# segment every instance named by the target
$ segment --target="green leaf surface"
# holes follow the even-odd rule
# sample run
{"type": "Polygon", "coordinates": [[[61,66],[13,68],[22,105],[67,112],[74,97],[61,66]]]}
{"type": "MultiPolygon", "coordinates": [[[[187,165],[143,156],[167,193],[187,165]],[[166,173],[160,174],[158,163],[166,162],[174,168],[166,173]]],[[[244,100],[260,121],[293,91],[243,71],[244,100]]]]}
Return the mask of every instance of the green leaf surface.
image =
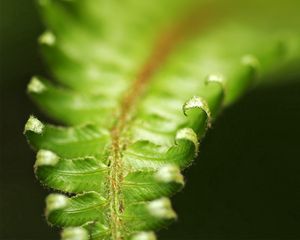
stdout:
{"type": "Polygon", "coordinates": [[[37,159],[35,165],[35,172],[37,177],[43,184],[55,189],[68,192],[75,193],[81,193],[87,191],[104,192],[105,187],[104,184],[108,174],[108,169],[106,165],[100,162],[94,157],[90,157],[70,159],[64,159],[60,158],[54,153],[48,150],[40,150],[37,154],[37,159]]]}
{"type": "Polygon", "coordinates": [[[104,217],[103,210],[107,204],[107,200],[102,197],[96,192],[88,192],[75,196],[76,197],[69,198],[61,194],[51,194],[47,197],[46,202],[46,212],[47,218],[50,223],[54,225],[66,227],[75,226],[80,226],[88,222],[95,221],[104,221],[104,217]]]}
{"type": "Polygon", "coordinates": [[[194,159],[199,153],[201,140],[222,109],[235,101],[251,88],[284,77],[286,67],[300,62],[300,42],[299,15],[296,9],[300,8],[299,2],[291,0],[285,3],[269,1],[215,1],[171,0],[157,1],[123,0],[87,0],[83,1],[39,0],[38,7],[46,29],[37,40],[50,70],[51,81],[41,77],[33,77],[28,85],[27,91],[30,97],[45,114],[57,122],[60,126],[43,123],[31,115],[25,126],[24,133],[29,143],[37,152],[35,174],[42,184],[62,193],[52,193],[47,198],[46,217],[50,224],[63,228],[61,235],[62,240],[156,240],[153,231],[165,227],[177,218],[168,198],[184,187],[184,179],[180,171],[191,165],[194,159]]]}

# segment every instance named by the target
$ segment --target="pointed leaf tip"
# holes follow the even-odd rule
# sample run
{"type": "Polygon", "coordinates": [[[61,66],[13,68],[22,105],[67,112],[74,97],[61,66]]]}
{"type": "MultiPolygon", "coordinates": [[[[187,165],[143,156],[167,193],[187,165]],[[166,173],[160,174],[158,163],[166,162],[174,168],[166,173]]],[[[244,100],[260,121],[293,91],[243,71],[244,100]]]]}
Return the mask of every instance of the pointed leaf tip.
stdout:
{"type": "Polygon", "coordinates": [[[64,229],[61,234],[61,240],[87,240],[89,239],[89,235],[86,229],[85,229],[81,227],[69,227],[64,229]]]}
{"type": "Polygon", "coordinates": [[[206,84],[211,82],[220,83],[222,86],[224,83],[224,76],[222,74],[216,73],[218,74],[209,74],[207,77],[205,82],[206,84]]]}
{"type": "Polygon", "coordinates": [[[26,133],[28,131],[34,132],[38,134],[41,134],[42,133],[44,128],[44,124],[36,118],[34,116],[30,116],[25,125],[24,129],[24,133],[26,133]]]}
{"type": "Polygon", "coordinates": [[[69,199],[65,195],[61,194],[49,194],[46,199],[46,212],[47,214],[52,211],[55,210],[60,209],[66,207],[69,199]]]}
{"type": "Polygon", "coordinates": [[[184,128],[177,131],[175,139],[175,141],[178,140],[183,139],[188,140],[194,143],[195,147],[195,154],[196,156],[199,150],[199,143],[197,135],[194,131],[193,129],[189,128],[184,128]]]}
{"type": "Polygon", "coordinates": [[[212,83],[218,84],[222,89],[222,93],[224,98],[226,92],[225,79],[224,75],[219,73],[215,73],[217,74],[209,74],[205,80],[205,83],[206,85],[212,83]]]}
{"type": "Polygon", "coordinates": [[[39,166],[48,165],[53,166],[57,164],[60,158],[54,153],[51,151],[42,149],[38,151],[36,161],[35,166],[39,166]]]}
{"type": "Polygon", "coordinates": [[[170,200],[167,198],[164,197],[150,202],[149,201],[148,206],[147,205],[150,214],[155,217],[165,219],[172,219],[178,217],[172,208],[170,200]]]}
{"type": "Polygon", "coordinates": [[[155,240],[157,239],[154,233],[155,232],[139,232],[135,234],[129,239],[132,240],[155,240]]]}
{"type": "Polygon", "coordinates": [[[254,55],[250,54],[248,54],[244,55],[241,59],[241,63],[244,65],[249,66],[255,70],[259,70],[258,69],[260,65],[260,63],[258,59],[254,55]]]}
{"type": "Polygon", "coordinates": [[[208,121],[209,124],[211,120],[211,115],[208,104],[207,103],[204,99],[198,96],[194,96],[184,103],[183,108],[183,112],[186,117],[187,115],[187,111],[194,108],[198,108],[202,110],[206,113],[208,121]]]}
{"type": "Polygon", "coordinates": [[[170,165],[172,164],[161,167],[155,175],[156,179],[159,181],[168,183],[171,182],[175,182],[179,183],[183,185],[184,184],[184,180],[179,168],[175,165],[170,165]]]}
{"type": "Polygon", "coordinates": [[[42,93],[46,88],[46,86],[40,81],[38,77],[34,76],[30,81],[27,87],[27,91],[29,92],[38,93],[42,93]]]}
{"type": "Polygon", "coordinates": [[[45,32],[41,35],[40,36],[38,39],[38,41],[40,44],[49,45],[47,46],[52,46],[54,45],[56,41],[56,37],[55,36],[52,32],[48,31],[45,32]]]}

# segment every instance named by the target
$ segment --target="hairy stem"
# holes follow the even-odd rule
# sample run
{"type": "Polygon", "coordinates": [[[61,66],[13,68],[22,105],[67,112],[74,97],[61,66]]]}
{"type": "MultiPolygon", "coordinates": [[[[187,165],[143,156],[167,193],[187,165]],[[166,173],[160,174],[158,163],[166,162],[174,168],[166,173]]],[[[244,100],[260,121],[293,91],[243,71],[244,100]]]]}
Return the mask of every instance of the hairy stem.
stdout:
{"type": "Polygon", "coordinates": [[[122,156],[121,152],[124,147],[125,139],[123,139],[122,134],[128,121],[130,121],[130,114],[135,103],[138,97],[142,95],[143,91],[147,84],[151,79],[152,76],[163,62],[179,39],[181,30],[179,28],[175,28],[166,32],[160,36],[155,47],[154,48],[151,55],[142,68],[131,88],[122,101],[120,115],[116,124],[111,130],[112,144],[112,155],[110,159],[110,197],[111,195],[110,210],[112,235],[112,239],[118,240],[122,239],[122,234],[121,236],[122,229],[120,217],[119,217],[123,210],[123,205],[120,190],[120,185],[123,179],[123,175],[122,156]]]}

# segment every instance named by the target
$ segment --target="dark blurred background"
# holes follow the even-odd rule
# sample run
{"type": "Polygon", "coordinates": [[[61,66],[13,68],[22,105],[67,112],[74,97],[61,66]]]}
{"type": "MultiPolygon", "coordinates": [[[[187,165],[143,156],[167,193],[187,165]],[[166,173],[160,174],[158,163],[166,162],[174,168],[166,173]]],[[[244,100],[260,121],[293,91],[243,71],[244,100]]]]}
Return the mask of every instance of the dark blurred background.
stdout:
{"type": "MultiPolygon", "coordinates": [[[[184,190],[173,198],[174,206],[179,216],[179,220],[167,229],[160,232],[160,240],[173,239],[231,239],[276,240],[300,239],[300,125],[300,79],[288,85],[278,85],[271,88],[262,88],[254,90],[222,114],[207,135],[202,144],[200,157],[191,168],[186,171],[187,184],[184,190]]],[[[33,172],[34,154],[27,145],[22,133],[24,124],[31,113],[39,113],[26,96],[26,85],[33,74],[43,74],[44,68],[37,46],[37,36],[43,31],[32,0],[0,0],[1,45],[0,49],[1,109],[1,143],[0,231],[0,240],[53,240],[58,239],[58,231],[47,226],[43,216],[44,198],[47,193],[35,179],[33,172]]]]}

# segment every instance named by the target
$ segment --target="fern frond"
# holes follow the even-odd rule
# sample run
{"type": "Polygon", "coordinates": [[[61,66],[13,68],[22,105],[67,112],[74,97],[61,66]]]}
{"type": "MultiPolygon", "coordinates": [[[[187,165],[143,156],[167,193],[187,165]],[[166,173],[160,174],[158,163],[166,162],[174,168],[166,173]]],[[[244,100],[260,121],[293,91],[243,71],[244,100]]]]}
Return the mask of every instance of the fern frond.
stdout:
{"type": "MultiPolygon", "coordinates": [[[[154,231],[166,226],[177,217],[168,198],[184,187],[184,179],[180,171],[191,165],[199,150],[199,142],[221,109],[234,101],[247,90],[273,73],[280,73],[283,67],[300,58],[300,32],[291,24],[278,28],[273,32],[266,31],[260,18],[249,23],[243,14],[247,15],[250,8],[235,12],[229,7],[239,3],[223,1],[206,3],[194,1],[87,0],[83,1],[39,0],[39,8],[47,29],[39,38],[40,45],[56,82],[49,81],[42,77],[33,77],[28,86],[28,94],[45,113],[64,126],[55,126],[43,123],[32,115],[26,124],[24,132],[30,144],[37,152],[35,174],[42,184],[60,192],[51,194],[47,197],[46,217],[50,224],[63,228],[62,240],[89,240],[112,239],[155,240],[154,231]]],[[[265,7],[273,3],[266,1],[265,7]]]]}

